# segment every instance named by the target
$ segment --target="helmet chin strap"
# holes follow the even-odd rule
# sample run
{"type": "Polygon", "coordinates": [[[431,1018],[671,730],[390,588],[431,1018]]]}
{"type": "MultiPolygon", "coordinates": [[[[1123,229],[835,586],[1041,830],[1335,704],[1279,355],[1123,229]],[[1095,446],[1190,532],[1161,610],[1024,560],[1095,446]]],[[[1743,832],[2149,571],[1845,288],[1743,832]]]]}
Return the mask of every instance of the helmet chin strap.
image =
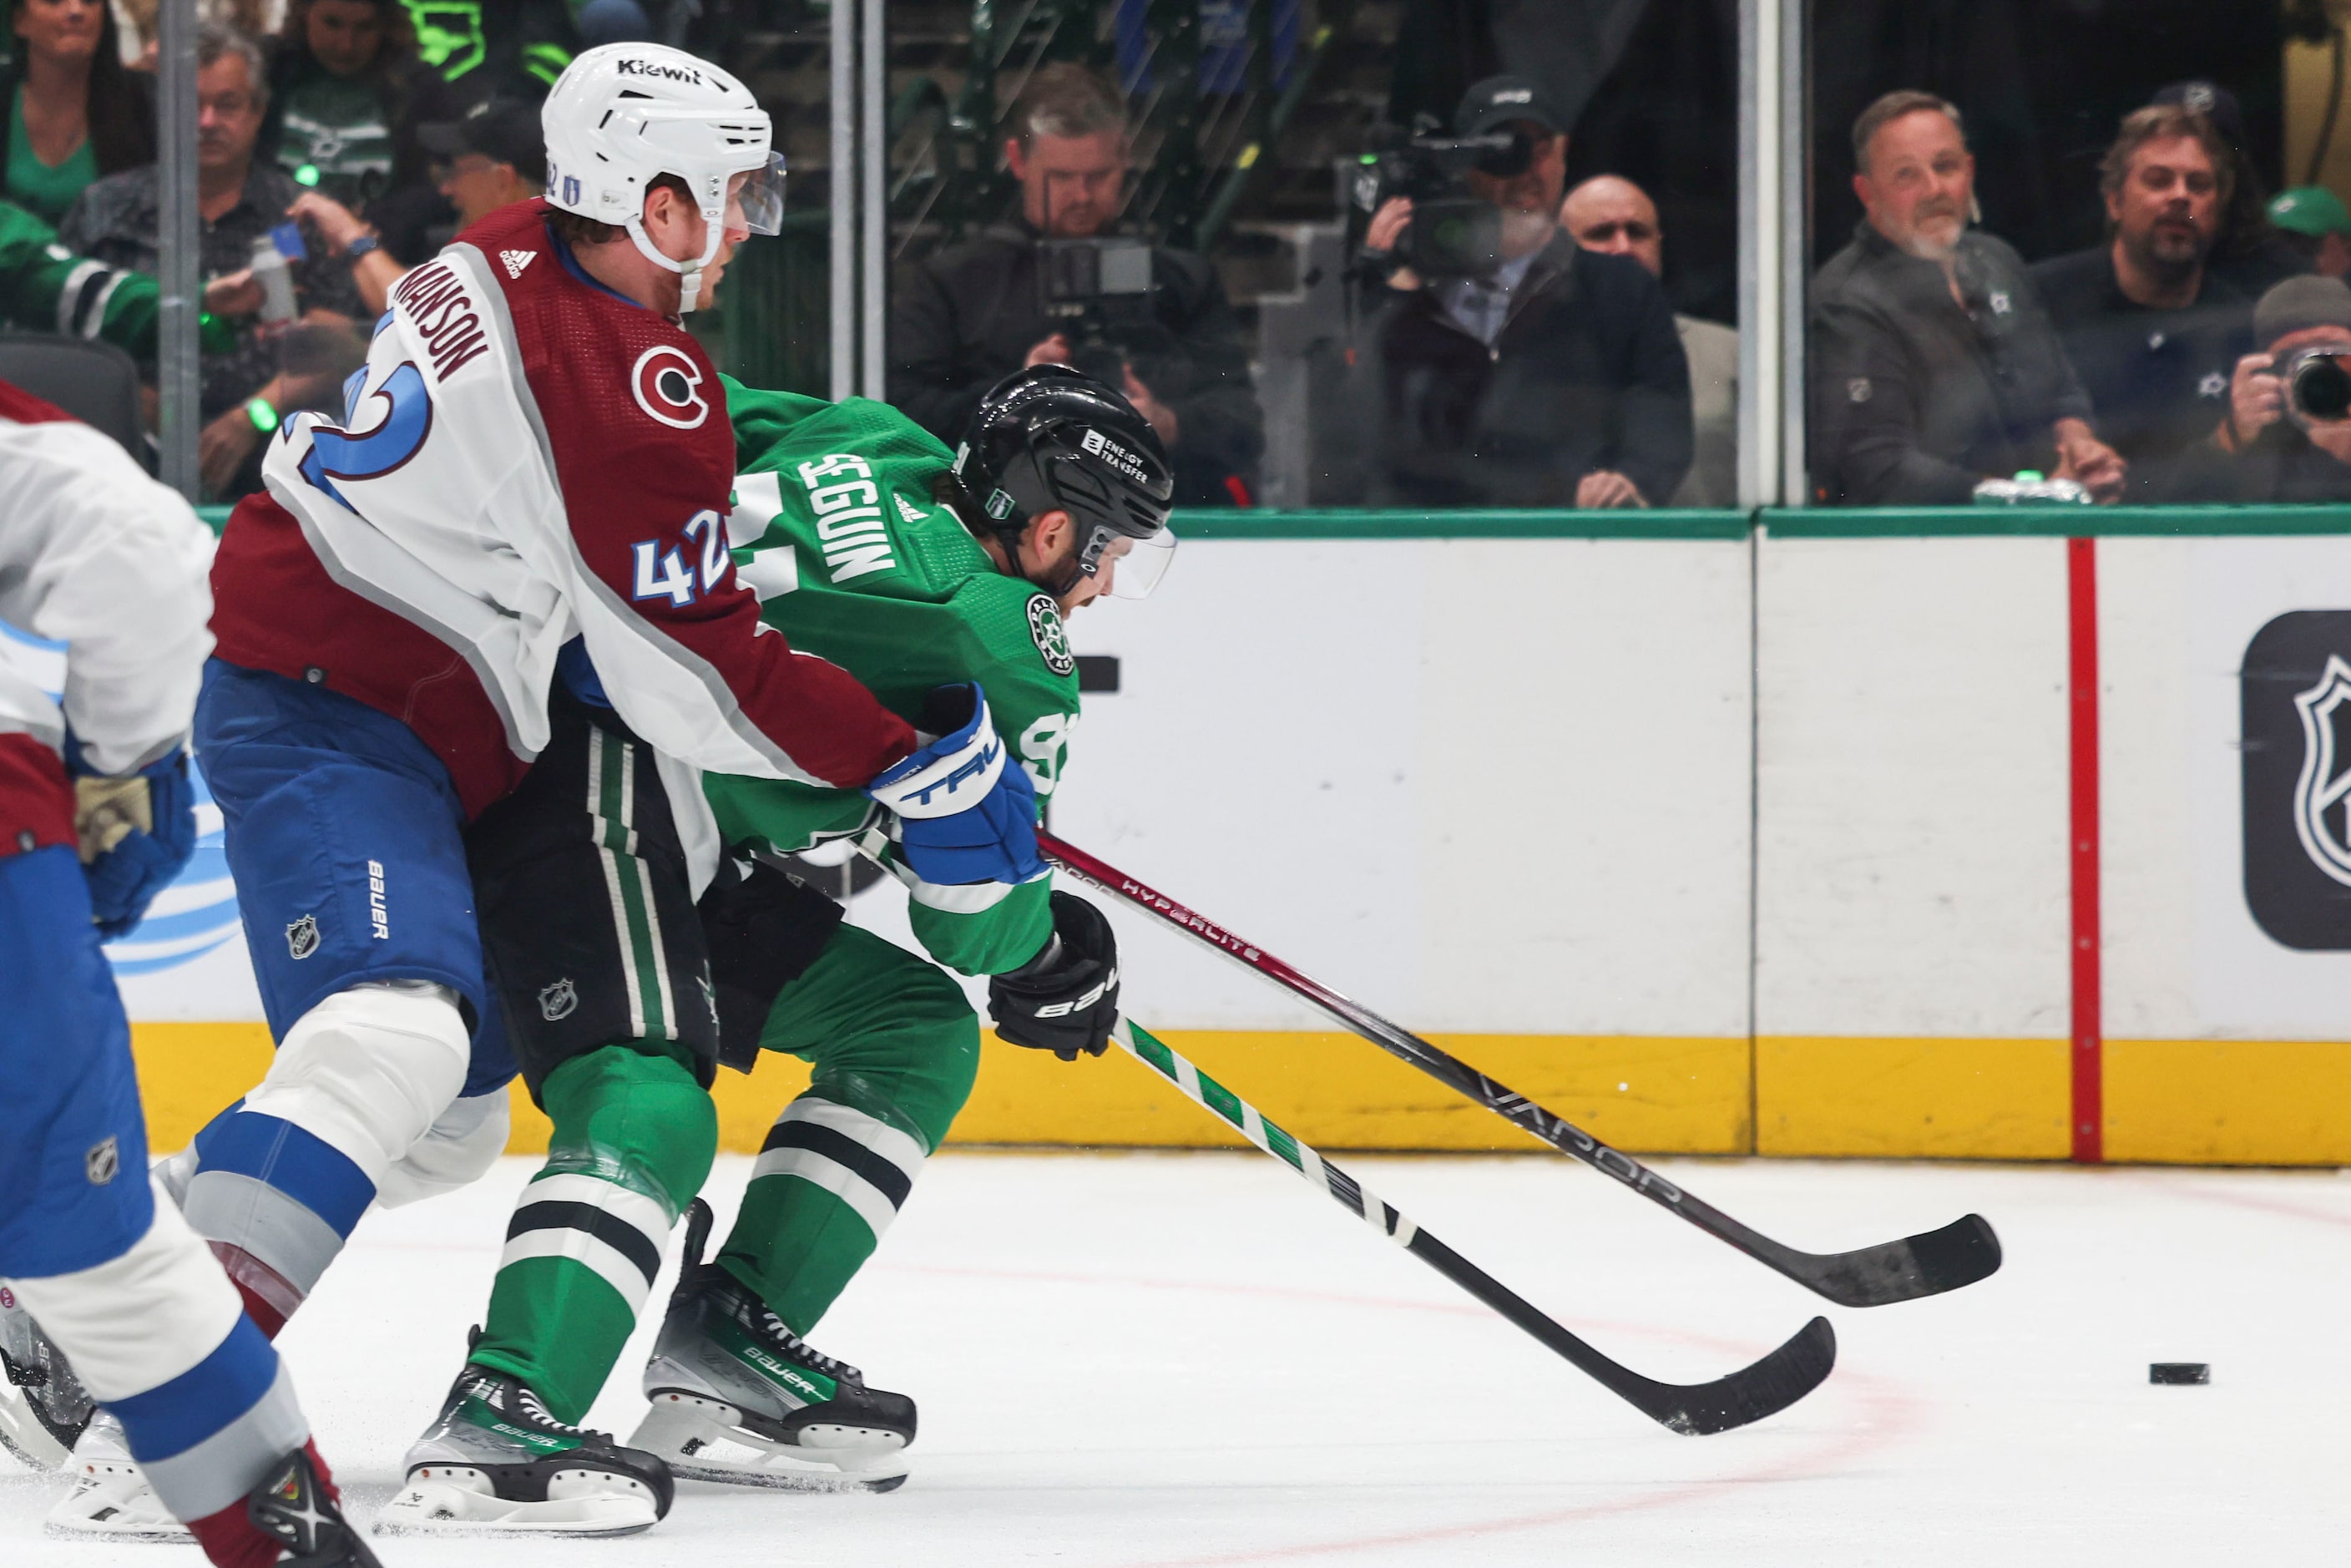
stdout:
{"type": "Polygon", "coordinates": [[[643,255],[659,266],[681,277],[681,296],[677,313],[682,315],[695,311],[699,301],[703,271],[716,256],[724,235],[724,219],[713,223],[705,218],[707,236],[704,254],[692,261],[680,261],[663,253],[645,232],[642,213],[626,225],[626,232],[643,255]]]}

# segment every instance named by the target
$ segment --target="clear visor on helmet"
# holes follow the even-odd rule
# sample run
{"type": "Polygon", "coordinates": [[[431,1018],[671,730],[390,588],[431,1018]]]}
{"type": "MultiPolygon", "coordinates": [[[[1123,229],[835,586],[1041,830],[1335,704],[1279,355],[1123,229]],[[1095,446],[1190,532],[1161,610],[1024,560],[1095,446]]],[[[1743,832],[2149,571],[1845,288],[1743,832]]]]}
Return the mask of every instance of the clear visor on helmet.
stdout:
{"type": "Polygon", "coordinates": [[[782,154],[771,152],[763,168],[742,172],[731,177],[728,184],[727,227],[739,224],[752,235],[773,235],[779,233],[783,215],[786,164],[782,154]]]}
{"type": "Polygon", "coordinates": [[[1139,539],[1099,525],[1081,563],[1087,575],[1109,578],[1105,591],[1112,597],[1133,600],[1145,599],[1153,592],[1172,562],[1177,541],[1170,528],[1164,526],[1147,539],[1139,539]]]}

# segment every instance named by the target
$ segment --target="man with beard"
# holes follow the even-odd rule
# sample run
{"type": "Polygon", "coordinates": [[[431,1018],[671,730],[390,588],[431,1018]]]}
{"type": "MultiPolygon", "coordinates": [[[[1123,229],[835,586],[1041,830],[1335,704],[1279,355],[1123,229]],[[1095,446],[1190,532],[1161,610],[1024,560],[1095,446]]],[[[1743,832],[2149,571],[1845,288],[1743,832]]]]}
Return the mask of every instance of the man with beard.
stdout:
{"type": "Polygon", "coordinates": [[[1559,226],[1568,138],[1534,83],[1505,75],[1477,83],[1456,111],[1455,133],[1465,138],[1508,131],[1518,141],[1505,169],[1475,168],[1466,176],[1471,193],[1501,208],[1500,265],[1488,277],[1425,280],[1394,260],[1412,215],[1412,202],[1399,196],[1382,204],[1365,232],[1366,260],[1387,277],[1367,325],[1381,441],[1372,483],[1377,503],[1420,507],[1642,507],[1664,504],[1693,461],[1692,406],[1688,367],[1663,287],[1635,258],[1585,250],[1559,226]]]}
{"type": "Polygon", "coordinates": [[[2016,252],[1999,239],[1971,230],[1974,168],[1956,108],[1927,93],[1902,91],[1885,95],[1855,123],[1855,189],[1866,214],[1853,240],[1813,279],[1812,329],[1814,480],[1823,500],[1852,505],[1965,505],[1980,481],[2030,469],[2080,482],[2101,502],[2116,499],[2125,486],[2126,465],[2091,429],[2092,409],[2016,252]]]}
{"type": "Polygon", "coordinates": [[[2177,457],[2212,434],[2228,411],[2231,369],[2251,349],[2252,301],[2206,266],[2232,193],[2233,160],[2209,119],[2183,107],[2152,106],[2129,113],[2100,167],[2110,238],[2105,245],[2039,264],[2031,269],[2067,355],[2095,410],[2103,432],[2129,464],[2132,498],[2157,499],[2168,491],[2177,457]]]}

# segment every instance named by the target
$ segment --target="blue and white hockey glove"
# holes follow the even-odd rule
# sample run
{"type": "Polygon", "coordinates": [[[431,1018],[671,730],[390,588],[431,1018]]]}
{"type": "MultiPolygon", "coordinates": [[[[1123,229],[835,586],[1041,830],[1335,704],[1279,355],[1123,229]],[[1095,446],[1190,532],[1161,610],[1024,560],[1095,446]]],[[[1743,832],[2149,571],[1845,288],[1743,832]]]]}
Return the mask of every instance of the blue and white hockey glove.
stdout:
{"type": "Polygon", "coordinates": [[[976,683],[937,687],[928,697],[919,731],[939,736],[876,777],[864,792],[898,816],[900,850],[917,877],[935,885],[1025,882],[1046,869],[1035,843],[1035,790],[1023,768],[1008,760],[1005,747],[994,729],[982,688],[976,683]]]}
{"type": "Polygon", "coordinates": [[[75,778],[77,836],[97,927],[105,940],[119,940],[135,930],[152,900],[181,873],[192,857],[196,841],[193,789],[185,750],[178,750],[132,775],[116,777],[83,775],[75,778]]]}

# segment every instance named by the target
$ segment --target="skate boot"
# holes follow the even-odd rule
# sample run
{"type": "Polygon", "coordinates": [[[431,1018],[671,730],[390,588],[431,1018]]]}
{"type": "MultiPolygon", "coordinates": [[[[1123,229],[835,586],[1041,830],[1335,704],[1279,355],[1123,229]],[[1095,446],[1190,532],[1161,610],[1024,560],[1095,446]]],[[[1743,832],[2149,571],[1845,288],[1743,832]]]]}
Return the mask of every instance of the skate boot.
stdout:
{"type": "Polygon", "coordinates": [[[916,1407],[908,1396],[866,1387],[860,1371],[809,1347],[723,1267],[699,1262],[711,1222],[710,1207],[697,1198],[689,1210],[684,1266],[643,1379],[650,1408],[630,1443],[662,1457],[679,1476],[705,1480],[800,1490],[888,1491],[903,1484],[909,1469],[902,1453],[916,1435],[916,1407]]]}
{"type": "Polygon", "coordinates": [[[0,1284],[0,1372],[5,1375],[0,1388],[0,1446],[37,1470],[47,1471],[66,1466],[95,1408],[62,1353],[50,1342],[8,1288],[0,1284]]]}
{"type": "Polygon", "coordinates": [[[341,1513],[338,1493],[313,1450],[307,1447],[283,1458],[241,1503],[196,1522],[195,1532],[214,1561],[270,1561],[284,1568],[379,1568],[378,1560],[341,1513]],[[274,1547],[279,1555],[263,1557],[274,1547]]]}
{"type": "Polygon", "coordinates": [[[47,1533],[57,1538],[184,1542],[193,1539],[189,1531],[164,1506],[131,1455],[123,1428],[114,1416],[101,1409],[93,1415],[72,1451],[68,1468],[75,1488],[54,1506],[45,1521],[47,1533]]]}
{"type": "Polygon", "coordinates": [[[407,1453],[407,1485],[379,1514],[375,1529],[389,1533],[622,1535],[647,1530],[668,1511],[674,1492],[670,1473],[658,1457],[615,1445],[609,1437],[555,1421],[534,1392],[507,1374],[470,1364],[462,1371],[438,1418],[407,1453]]]}

